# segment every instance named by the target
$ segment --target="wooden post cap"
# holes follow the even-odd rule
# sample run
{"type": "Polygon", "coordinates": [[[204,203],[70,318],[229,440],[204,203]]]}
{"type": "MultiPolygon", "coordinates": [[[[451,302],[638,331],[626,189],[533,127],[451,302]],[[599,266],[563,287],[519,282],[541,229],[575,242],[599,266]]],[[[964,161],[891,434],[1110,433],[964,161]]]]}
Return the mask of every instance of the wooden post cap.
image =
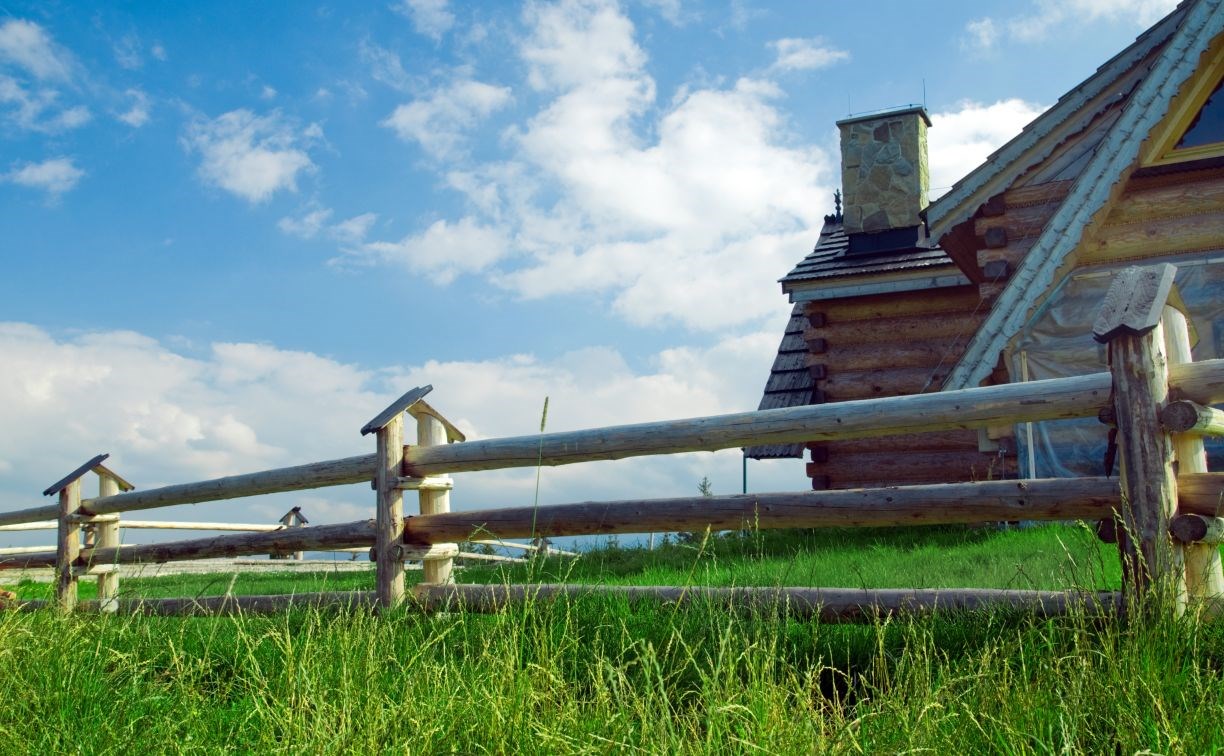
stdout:
{"type": "Polygon", "coordinates": [[[1107,343],[1121,334],[1140,335],[1153,329],[1158,324],[1172,288],[1177,269],[1174,265],[1167,263],[1148,267],[1129,267],[1116,274],[1093,325],[1093,338],[1100,343],[1107,343]]]}
{"type": "Polygon", "coordinates": [[[417,387],[408,391],[361,428],[361,435],[367,435],[382,429],[393,419],[421,400],[427,394],[432,391],[432,384],[421,387],[417,387]]]}
{"type": "Polygon", "coordinates": [[[43,495],[46,496],[57,494],[66,487],[84,475],[92,470],[109,457],[108,452],[94,457],[43,491],[43,495]]]}
{"type": "Polygon", "coordinates": [[[1195,514],[1180,514],[1172,519],[1169,530],[1172,536],[1177,540],[1185,544],[1202,543],[1216,545],[1224,541],[1224,518],[1206,516],[1195,514]]]}

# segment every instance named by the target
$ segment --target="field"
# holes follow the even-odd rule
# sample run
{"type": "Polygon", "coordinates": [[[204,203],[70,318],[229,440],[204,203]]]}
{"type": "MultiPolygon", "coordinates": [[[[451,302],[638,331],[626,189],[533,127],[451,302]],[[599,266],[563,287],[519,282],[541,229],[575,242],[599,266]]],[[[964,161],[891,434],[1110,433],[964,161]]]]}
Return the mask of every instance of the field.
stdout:
{"type": "MultiPolygon", "coordinates": [[[[57,616],[51,613],[0,613],[0,752],[86,752],[603,752],[1047,752],[1051,751],[1201,753],[1224,748],[1224,627],[1189,620],[1125,624],[1079,616],[1042,620],[1006,611],[883,621],[870,625],[824,625],[771,612],[731,613],[712,606],[633,605],[617,599],[586,597],[491,615],[295,611],[275,617],[189,618],[57,616]]],[[[691,585],[818,585],[852,587],[1118,587],[1117,555],[1077,525],[1022,530],[945,528],[735,534],[646,550],[602,547],[573,562],[551,561],[510,569],[468,568],[463,582],[522,580],[691,585]]],[[[370,588],[372,574],[253,576],[232,583],[235,594],[370,588]]],[[[231,587],[230,577],[194,576],[125,581],[124,592],[146,596],[218,594],[231,587]]],[[[46,596],[47,585],[26,583],[17,589],[24,599],[46,596]]]]}

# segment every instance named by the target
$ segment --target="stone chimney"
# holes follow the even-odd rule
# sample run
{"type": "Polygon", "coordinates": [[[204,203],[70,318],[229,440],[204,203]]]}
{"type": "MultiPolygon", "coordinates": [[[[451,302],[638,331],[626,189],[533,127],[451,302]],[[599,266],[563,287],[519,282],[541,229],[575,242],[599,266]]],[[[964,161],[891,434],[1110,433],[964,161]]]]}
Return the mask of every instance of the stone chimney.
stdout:
{"type": "Polygon", "coordinates": [[[844,230],[851,238],[851,252],[857,246],[863,251],[890,249],[915,245],[923,238],[921,213],[928,204],[929,177],[927,155],[927,129],[931,124],[925,109],[919,105],[900,109],[845,119],[837,122],[840,132],[842,159],[842,189],[844,197],[844,230]],[[855,245],[855,235],[880,235],[873,241],[863,238],[855,245]]]}

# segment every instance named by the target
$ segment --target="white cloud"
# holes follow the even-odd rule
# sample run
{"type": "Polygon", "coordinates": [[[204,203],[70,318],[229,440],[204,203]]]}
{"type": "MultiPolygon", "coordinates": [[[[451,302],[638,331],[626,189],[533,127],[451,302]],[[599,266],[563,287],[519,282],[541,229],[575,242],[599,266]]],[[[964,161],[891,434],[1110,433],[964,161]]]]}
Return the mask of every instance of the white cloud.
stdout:
{"type": "Polygon", "coordinates": [[[0,62],[13,64],[22,68],[37,79],[66,82],[71,79],[74,63],[71,55],[59,47],[39,24],[18,19],[10,19],[0,24],[0,62]]]}
{"type": "MultiPolygon", "coordinates": [[[[708,346],[664,350],[650,358],[648,366],[635,372],[616,350],[595,346],[545,360],[529,355],[363,368],[314,354],[249,343],[217,343],[198,357],[188,357],[142,334],[116,331],[57,336],[27,323],[0,323],[0,352],[6,355],[0,378],[0,457],[12,472],[0,480],[0,512],[33,505],[32,494],[99,450],[113,453],[109,465],[142,488],[373,452],[372,442],[357,435],[357,427],[412,385],[434,384],[430,401],[473,439],[536,433],[544,397],[549,396],[548,430],[554,431],[739,411],[755,407],[764,368],[776,346],[777,330],[721,340],[708,346]]],[[[541,502],[689,494],[703,474],[711,476],[718,492],[738,491],[739,453],[727,452],[636,459],[544,469],[541,502]]],[[[314,492],[184,507],[158,516],[167,519],[228,520],[272,519],[293,504],[308,504],[307,515],[317,524],[372,516],[374,498],[367,484],[314,492]]],[[[535,469],[456,475],[454,507],[459,510],[529,504],[533,495],[535,469]]],[[[794,489],[806,485],[801,462],[792,460],[785,466],[752,466],[754,490],[794,489]]]]}
{"type": "Polygon", "coordinates": [[[334,212],[329,208],[315,207],[299,217],[283,217],[278,222],[278,227],[283,233],[303,239],[309,240],[323,235],[333,240],[346,244],[356,244],[363,241],[378,217],[376,213],[364,213],[334,224],[329,223],[334,212]]]}
{"type": "MultiPolygon", "coordinates": [[[[607,297],[615,313],[634,324],[678,323],[698,331],[755,324],[788,309],[775,284],[807,251],[824,214],[831,211],[836,162],[822,150],[797,144],[777,103],[784,93],[770,80],[744,78],[725,86],[685,88],[661,105],[631,22],[614,3],[597,0],[564,0],[553,4],[531,3],[523,13],[529,29],[518,50],[528,67],[528,84],[549,98],[535,114],[500,134],[509,156],[497,162],[475,162],[452,151],[444,179],[470,203],[462,220],[438,221],[427,231],[398,242],[377,242],[348,249],[346,259],[377,263],[400,262],[443,283],[460,273],[481,273],[496,285],[522,298],[582,295],[607,297]],[[710,301],[735,301],[736,307],[710,308],[710,301]]],[[[417,140],[433,139],[429,118],[407,120],[417,140]]]]}
{"type": "Polygon", "coordinates": [[[117,63],[123,68],[130,70],[137,70],[143,67],[144,62],[141,42],[135,34],[128,34],[113,45],[113,50],[117,63]]]}
{"type": "Polygon", "coordinates": [[[785,38],[768,43],[774,49],[776,56],[773,68],[780,71],[800,71],[824,68],[849,59],[849,52],[829,46],[825,40],[817,38],[785,38]]]}
{"type": "Polygon", "coordinates": [[[316,123],[300,130],[275,111],[265,116],[258,116],[248,110],[240,109],[223,114],[212,120],[198,119],[189,125],[183,140],[185,148],[201,155],[199,174],[206,183],[219,187],[253,203],[265,201],[278,191],[285,190],[296,191],[296,181],[299,174],[315,167],[303,147],[321,136],[321,130],[316,123]]]}
{"type": "Polygon", "coordinates": [[[74,188],[86,172],[77,167],[71,158],[59,157],[36,163],[28,162],[14,168],[0,177],[4,180],[22,186],[43,191],[54,198],[74,188]]]}
{"type": "Polygon", "coordinates": [[[268,100],[275,99],[278,93],[276,89],[268,85],[263,85],[260,94],[261,99],[268,100]]]}
{"type": "Polygon", "coordinates": [[[1046,110],[1045,106],[1013,98],[988,105],[969,101],[959,103],[955,110],[933,113],[931,117],[933,126],[928,133],[930,180],[932,199],[942,194],[955,183],[981,164],[995,150],[1017,135],[1030,122],[1046,110]]]}
{"type": "Polygon", "coordinates": [[[1098,22],[1126,23],[1136,28],[1145,28],[1176,7],[1178,0],[1035,0],[1031,11],[1003,20],[984,18],[971,21],[966,24],[967,37],[963,43],[966,47],[984,49],[992,48],[1005,32],[1010,39],[1021,42],[1040,42],[1065,29],[1081,30],[1085,25],[1098,22]]]}
{"type": "Polygon", "coordinates": [[[438,39],[454,25],[455,17],[448,9],[448,0],[404,0],[398,9],[411,19],[416,30],[422,34],[438,39]]]}
{"type": "Polygon", "coordinates": [[[135,128],[139,128],[149,122],[150,99],[145,93],[137,89],[128,89],[125,93],[132,101],[130,108],[123,113],[117,116],[119,120],[135,128]]]}
{"type": "Polygon", "coordinates": [[[376,241],[346,248],[344,256],[335,260],[336,265],[348,262],[365,263],[388,263],[404,265],[410,270],[427,276],[436,283],[443,285],[448,284],[461,274],[481,272],[505,255],[508,242],[500,229],[483,225],[468,216],[455,223],[439,219],[421,233],[407,236],[397,242],[376,241]]]}
{"type": "Polygon", "coordinates": [[[409,91],[412,87],[412,79],[404,67],[398,54],[366,40],[362,42],[359,48],[360,58],[369,66],[371,78],[399,91],[409,91]]]}
{"type": "Polygon", "coordinates": [[[285,234],[304,239],[314,239],[324,229],[333,212],[330,208],[316,208],[299,217],[295,218],[286,216],[278,220],[278,228],[285,234]]]}
{"type": "Polygon", "coordinates": [[[967,22],[966,26],[967,38],[962,41],[962,48],[988,50],[994,48],[999,36],[999,31],[994,20],[988,17],[967,22]]]}
{"type": "Polygon", "coordinates": [[[54,134],[80,127],[92,119],[92,114],[86,106],[61,107],[58,90],[42,87],[32,89],[15,79],[0,73],[0,104],[11,106],[5,114],[7,118],[20,128],[32,131],[54,134]]]}
{"type": "Polygon", "coordinates": [[[156,60],[164,62],[169,58],[163,44],[157,43],[151,48],[150,53],[156,60]]]}
{"type": "Polygon", "coordinates": [[[398,106],[382,125],[394,130],[401,139],[418,142],[426,152],[437,158],[443,158],[453,153],[461,144],[465,133],[479,121],[510,102],[511,92],[509,88],[496,86],[472,80],[460,80],[443,89],[435,90],[429,97],[398,106]]]}

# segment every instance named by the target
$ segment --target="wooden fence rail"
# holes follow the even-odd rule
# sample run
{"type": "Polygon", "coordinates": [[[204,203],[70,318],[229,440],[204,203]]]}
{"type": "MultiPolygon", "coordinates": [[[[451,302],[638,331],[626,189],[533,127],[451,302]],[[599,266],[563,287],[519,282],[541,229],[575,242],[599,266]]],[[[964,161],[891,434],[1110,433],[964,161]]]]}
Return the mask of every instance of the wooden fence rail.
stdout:
{"type": "MultiPolygon", "coordinates": [[[[460,542],[509,538],[718,529],[905,525],[1027,520],[1101,519],[1113,522],[1125,573],[1124,590],[1129,605],[1168,595],[1178,611],[1191,599],[1221,612],[1224,578],[1214,540],[1223,526],[1216,518],[1224,495],[1224,475],[1208,473],[1200,436],[1221,432],[1224,415],[1208,405],[1224,402],[1224,360],[1190,361],[1188,329],[1181,314],[1166,306],[1176,270],[1168,265],[1124,271],[1116,277],[1093,328],[1095,338],[1109,345],[1110,371],[1098,374],[942,392],[470,442],[423,398],[432,387],[412,389],[360,429],[378,440],[373,454],[138,491],[102,465],[105,454],[94,458],[43,493],[59,495],[59,504],[0,514],[0,528],[53,520],[58,531],[57,551],[6,557],[0,567],[56,566],[58,573],[57,602],[66,610],[75,606],[75,575],[116,565],[294,551],[373,547],[377,568],[376,604],[387,607],[407,600],[402,563],[409,558],[423,559],[425,581],[416,598],[431,606],[456,601],[484,608],[534,595],[572,592],[574,587],[508,588],[501,599],[492,587],[453,586],[452,563],[460,542]],[[768,444],[871,438],[1108,415],[1116,426],[1122,477],[983,482],[873,489],[582,503],[450,513],[448,473],[575,463],[768,444]],[[112,537],[81,543],[81,523],[114,534],[119,512],[364,482],[374,487],[377,508],[374,520],[120,547],[112,537]],[[91,470],[100,476],[99,496],[83,498],[79,478],[91,470]],[[403,491],[417,490],[420,515],[404,516],[403,491]],[[404,415],[415,417],[417,445],[404,445],[404,415]],[[1201,540],[1182,544],[1201,530],[1201,540]],[[1176,522],[1179,541],[1169,537],[1176,522]]],[[[840,603],[833,589],[787,589],[789,600],[840,603]]],[[[978,601],[1013,601],[1003,592],[964,592],[952,605],[969,606],[978,601]]],[[[262,597],[214,602],[216,607],[281,606],[287,602],[262,597]]],[[[939,599],[909,590],[909,606],[946,605],[950,592],[939,599]]],[[[902,606],[880,591],[866,604],[891,611],[902,606]]],[[[673,599],[679,589],[651,588],[625,592],[673,599]]],[[[1040,598],[1040,606],[1069,607],[1070,595],[1040,598]]],[[[160,603],[163,609],[213,605],[160,603]]],[[[710,589],[707,596],[724,598],[738,594],[710,589]]],[[[1097,596],[1099,606],[1114,606],[1114,598],[1097,596]]],[[[100,606],[115,606],[114,597],[104,596],[100,606]]]]}

